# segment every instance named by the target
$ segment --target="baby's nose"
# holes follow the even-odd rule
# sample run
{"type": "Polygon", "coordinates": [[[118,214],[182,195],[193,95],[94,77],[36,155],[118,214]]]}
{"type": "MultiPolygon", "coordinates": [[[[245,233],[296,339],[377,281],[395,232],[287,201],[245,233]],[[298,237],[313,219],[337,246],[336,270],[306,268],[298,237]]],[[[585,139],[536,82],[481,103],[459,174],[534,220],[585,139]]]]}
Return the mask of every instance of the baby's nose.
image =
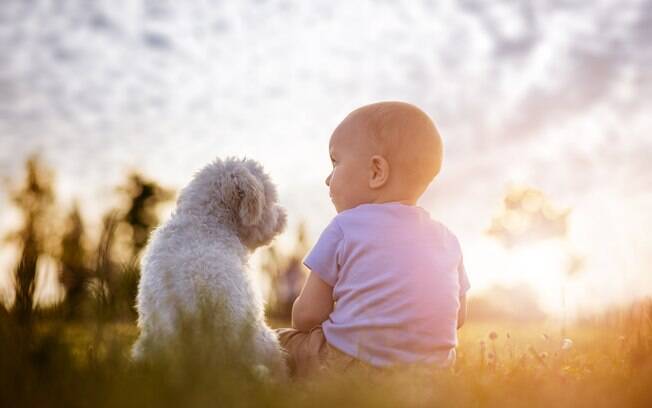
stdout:
{"type": "Polygon", "coordinates": [[[331,175],[327,176],[327,177],[325,181],[325,183],[328,187],[330,185],[330,181],[331,175]]]}

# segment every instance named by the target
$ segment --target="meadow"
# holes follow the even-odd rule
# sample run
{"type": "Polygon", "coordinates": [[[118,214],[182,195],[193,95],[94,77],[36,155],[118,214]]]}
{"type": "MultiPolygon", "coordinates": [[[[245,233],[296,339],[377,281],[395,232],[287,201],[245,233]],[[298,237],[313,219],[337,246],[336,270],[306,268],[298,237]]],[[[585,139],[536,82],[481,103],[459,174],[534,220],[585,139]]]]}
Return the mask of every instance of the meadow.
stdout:
{"type": "MultiPolygon", "coordinates": [[[[105,214],[99,236],[91,241],[77,206],[66,212],[57,206],[47,169],[41,169],[35,160],[27,164],[27,178],[12,191],[13,202],[23,219],[23,225],[4,239],[18,250],[15,268],[7,272],[14,281],[14,302],[9,308],[0,303],[0,407],[224,406],[229,407],[410,407],[433,406],[472,407],[652,407],[652,299],[571,322],[565,327],[553,320],[521,321],[497,318],[511,313],[498,313],[479,297],[470,297],[469,319],[459,332],[458,360],[451,370],[438,370],[426,367],[397,367],[384,370],[352,369],[343,373],[326,372],[307,380],[291,382],[258,377],[243,361],[248,354],[246,339],[225,346],[213,330],[220,320],[215,310],[210,312],[206,327],[187,327],[167,353],[147,363],[133,363],[128,353],[138,334],[134,304],[139,274],[137,262],[152,228],[158,224],[156,206],[172,197],[172,193],[135,173],[119,189],[123,203],[105,214]],[[57,264],[57,279],[66,297],[47,308],[35,301],[38,267],[44,259],[57,264]]],[[[265,250],[262,268],[269,278],[272,291],[265,310],[272,327],[287,326],[292,304],[304,276],[300,266],[309,246],[304,229],[296,231],[296,246],[289,254],[273,246],[265,250]]],[[[541,195],[531,190],[518,191],[505,197],[513,211],[523,211],[528,201],[541,195]]],[[[492,228],[493,234],[509,242],[523,238],[501,228],[492,228]]],[[[527,231],[552,231],[562,218],[555,219],[527,231]]],[[[577,274],[577,263],[570,263],[568,275],[577,274]]],[[[493,296],[508,297],[503,291],[493,296]]]]}
{"type": "MultiPolygon", "coordinates": [[[[0,406],[65,406],[69,407],[102,406],[229,406],[330,407],[334,406],[383,407],[457,406],[462,407],[582,407],[652,407],[652,301],[646,301],[625,309],[577,322],[567,327],[563,337],[556,322],[530,324],[501,321],[468,322],[460,331],[457,363],[452,370],[435,370],[423,367],[400,367],[381,371],[358,368],[342,373],[325,372],[310,379],[292,382],[263,381],[238,364],[238,349],[228,353],[207,346],[200,352],[181,344],[173,350],[173,357],[146,364],[131,363],[127,352],[137,335],[137,329],[131,321],[124,322],[93,320],[70,323],[55,319],[36,319],[29,327],[15,323],[8,313],[3,313],[0,328],[0,406]]],[[[287,322],[270,320],[272,326],[284,326],[287,322]]]]}

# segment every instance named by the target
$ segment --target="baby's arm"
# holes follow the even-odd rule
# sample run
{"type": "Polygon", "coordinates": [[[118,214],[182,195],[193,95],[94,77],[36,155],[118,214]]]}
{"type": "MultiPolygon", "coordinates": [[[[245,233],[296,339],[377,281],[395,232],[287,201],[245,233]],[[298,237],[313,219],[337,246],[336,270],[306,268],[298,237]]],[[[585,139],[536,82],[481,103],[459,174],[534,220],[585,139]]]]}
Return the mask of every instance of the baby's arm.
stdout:
{"type": "Polygon", "coordinates": [[[461,296],[460,297],[460,307],[458,313],[457,325],[457,329],[461,328],[465,322],[467,312],[466,299],[466,294],[465,294],[461,296]]]}
{"type": "Polygon", "coordinates": [[[458,267],[459,278],[460,288],[460,294],[459,298],[460,306],[458,313],[457,329],[461,328],[465,322],[467,313],[466,294],[470,286],[469,280],[466,271],[464,263],[462,258],[458,267]]]}
{"type": "Polygon", "coordinates": [[[334,304],[332,294],[333,288],[325,282],[314,272],[310,273],[299,295],[293,304],[292,313],[292,327],[301,331],[308,331],[313,327],[319,325],[328,318],[333,309],[334,304]]]}

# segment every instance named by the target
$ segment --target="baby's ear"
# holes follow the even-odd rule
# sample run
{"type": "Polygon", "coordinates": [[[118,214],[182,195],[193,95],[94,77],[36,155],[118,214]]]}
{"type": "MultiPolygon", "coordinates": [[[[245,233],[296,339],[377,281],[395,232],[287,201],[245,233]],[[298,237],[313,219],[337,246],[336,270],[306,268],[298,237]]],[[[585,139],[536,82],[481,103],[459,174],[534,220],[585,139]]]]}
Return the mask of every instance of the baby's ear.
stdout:
{"type": "Polygon", "coordinates": [[[232,180],[234,184],[234,194],[236,194],[237,211],[240,221],[243,226],[252,226],[261,222],[265,197],[264,192],[264,188],[261,182],[256,179],[246,168],[241,167],[231,174],[232,180]]]}

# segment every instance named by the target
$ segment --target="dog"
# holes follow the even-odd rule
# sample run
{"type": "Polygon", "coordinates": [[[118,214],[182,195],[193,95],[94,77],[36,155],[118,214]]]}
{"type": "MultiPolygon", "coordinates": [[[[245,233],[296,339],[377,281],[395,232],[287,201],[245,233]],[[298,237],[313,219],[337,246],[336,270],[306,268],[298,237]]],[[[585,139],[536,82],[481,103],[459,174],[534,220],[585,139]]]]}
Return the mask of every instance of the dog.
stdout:
{"type": "Polygon", "coordinates": [[[286,226],[286,212],[278,203],[276,187],[259,163],[254,160],[229,157],[223,160],[218,158],[196,173],[190,183],[181,191],[170,219],[152,233],[141,262],[141,276],[138,287],[137,302],[139,337],[132,349],[133,360],[144,360],[155,351],[164,349],[183,328],[201,332],[199,315],[203,311],[214,322],[208,326],[220,329],[200,334],[211,337],[216,350],[232,350],[234,344],[249,349],[240,357],[246,360],[254,372],[276,377],[287,377],[285,355],[273,330],[265,323],[262,296],[255,288],[247,269],[248,256],[257,248],[269,244],[286,226]],[[242,335],[244,327],[248,328],[248,337],[242,335]],[[230,344],[215,344],[216,340],[230,344]]]}

